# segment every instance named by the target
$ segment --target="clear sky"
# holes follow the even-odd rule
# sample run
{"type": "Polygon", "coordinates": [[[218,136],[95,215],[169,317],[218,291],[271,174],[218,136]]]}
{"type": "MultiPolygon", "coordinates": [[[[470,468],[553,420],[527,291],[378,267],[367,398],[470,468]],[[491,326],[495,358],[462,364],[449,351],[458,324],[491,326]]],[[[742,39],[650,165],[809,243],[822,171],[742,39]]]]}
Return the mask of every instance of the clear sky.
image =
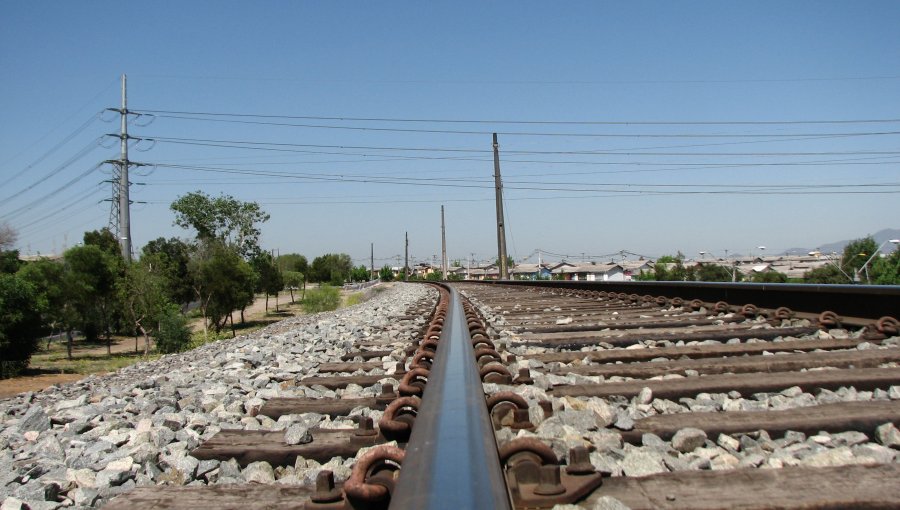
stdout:
{"type": "Polygon", "coordinates": [[[807,248],[900,226],[900,1],[614,2],[174,2],[0,2],[0,220],[19,230],[22,253],[56,253],[109,222],[110,167],[99,163],[118,157],[117,139],[102,136],[119,130],[118,114],[102,110],[119,105],[119,75],[127,72],[129,109],[145,114],[129,124],[134,140],[129,159],[150,165],[132,170],[132,228],[135,251],[155,237],[191,234],[174,226],[169,203],[194,189],[258,202],[272,217],[263,227],[263,248],[314,256],[343,251],[365,264],[373,242],[377,265],[396,262],[408,230],[412,258],[425,261],[440,253],[440,205],[445,205],[449,258],[485,260],[497,256],[491,134],[498,131],[510,254],[521,260],[536,250],[604,260],[623,250],[653,257],[673,252],[725,254],[807,248]]]}

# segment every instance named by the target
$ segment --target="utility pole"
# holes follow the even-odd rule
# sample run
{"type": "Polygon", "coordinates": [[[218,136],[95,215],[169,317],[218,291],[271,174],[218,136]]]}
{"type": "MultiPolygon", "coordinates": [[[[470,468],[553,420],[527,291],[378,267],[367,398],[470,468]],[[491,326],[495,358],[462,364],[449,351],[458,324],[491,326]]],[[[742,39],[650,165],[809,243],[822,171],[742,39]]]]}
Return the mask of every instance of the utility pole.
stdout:
{"type": "Polygon", "coordinates": [[[375,279],[374,262],[374,243],[371,243],[370,262],[370,273],[371,271],[370,281],[374,279],[375,279]]]}
{"type": "Polygon", "coordinates": [[[113,187],[109,224],[109,228],[115,235],[119,242],[123,257],[127,263],[132,260],[132,242],[130,228],[129,167],[137,165],[128,160],[128,144],[129,138],[127,127],[129,112],[127,108],[127,77],[124,73],[121,77],[121,109],[109,108],[108,110],[118,112],[121,118],[120,129],[120,159],[106,161],[114,166],[113,176],[111,180],[113,187]]]}
{"type": "Polygon", "coordinates": [[[404,270],[404,281],[408,281],[409,271],[409,259],[408,248],[409,244],[408,237],[408,232],[405,232],[405,247],[404,270]]]}
{"type": "Polygon", "coordinates": [[[444,280],[448,279],[447,268],[448,270],[448,264],[446,246],[445,224],[444,217],[444,207],[442,204],[441,209],[441,226],[442,248],[442,275],[444,280]]]}
{"type": "Polygon", "coordinates": [[[493,133],[494,174],[495,184],[495,194],[497,222],[498,248],[499,261],[500,279],[509,279],[507,263],[506,244],[504,224],[504,218],[502,192],[502,184],[500,172],[499,148],[497,134],[493,133]]]}

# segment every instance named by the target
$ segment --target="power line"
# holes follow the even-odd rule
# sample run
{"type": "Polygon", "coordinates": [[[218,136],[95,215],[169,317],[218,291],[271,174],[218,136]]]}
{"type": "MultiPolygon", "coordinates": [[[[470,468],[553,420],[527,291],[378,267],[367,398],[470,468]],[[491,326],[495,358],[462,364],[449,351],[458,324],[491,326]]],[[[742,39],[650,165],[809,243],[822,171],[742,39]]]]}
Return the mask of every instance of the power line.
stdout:
{"type": "MultiPolygon", "coordinates": [[[[474,135],[491,135],[494,131],[411,128],[361,126],[348,126],[321,124],[309,124],[263,121],[240,120],[232,119],[195,117],[180,115],[158,114],[157,117],[178,120],[200,121],[254,125],[259,125],[316,129],[382,132],[443,134],[474,135]]],[[[733,138],[791,136],[821,136],[818,134],[803,135],[777,134],[768,135],[760,134],[741,135],[737,134],[626,134],[604,133],[569,133],[547,132],[505,131],[496,131],[499,134],[506,136],[576,137],[597,138],[615,137],[638,138],[693,138],[726,137],[733,138]]],[[[894,132],[875,132],[871,133],[845,133],[837,136],[856,136],[898,134],[894,132]]]]}
{"type": "Polygon", "coordinates": [[[5,186],[30,170],[35,166],[39,164],[66,144],[81,133],[94,122],[99,119],[102,112],[98,112],[52,147],[30,164],[1,183],[0,186],[5,186]]]}
{"type": "MultiPolygon", "coordinates": [[[[404,147],[388,146],[356,146],[322,145],[256,141],[201,139],[162,137],[145,137],[144,140],[153,140],[159,142],[227,148],[283,152],[298,152],[305,153],[310,151],[288,149],[294,147],[333,148],[359,150],[410,151],[486,153],[488,151],[480,149],[404,147]]],[[[776,152],[622,152],[618,150],[560,151],[511,150],[506,152],[511,154],[534,155],[628,156],[707,156],[754,157],[758,156],[769,157],[779,156],[784,157],[847,155],[872,155],[891,156],[900,155],[900,151],[869,151],[865,150],[843,151],[776,152]]],[[[446,159],[429,157],[424,159],[446,159]]]]}
{"type": "Polygon", "coordinates": [[[209,112],[143,109],[134,113],[165,115],[183,115],[221,117],[283,119],[370,122],[425,123],[477,124],[591,125],[756,125],[801,125],[899,123],[900,118],[864,119],[783,120],[741,121],[697,121],[675,120],[654,121],[636,120],[614,121],[575,121],[553,120],[512,120],[490,119],[453,119],[419,118],[363,117],[339,116],[314,116],[209,112]]]}
{"type": "Polygon", "coordinates": [[[100,145],[101,138],[97,138],[89,143],[74,155],[63,163],[52,170],[47,174],[23,189],[16,192],[4,198],[0,199],[0,204],[5,204],[27,192],[58,174],[87,155],[94,150],[100,145]]]}

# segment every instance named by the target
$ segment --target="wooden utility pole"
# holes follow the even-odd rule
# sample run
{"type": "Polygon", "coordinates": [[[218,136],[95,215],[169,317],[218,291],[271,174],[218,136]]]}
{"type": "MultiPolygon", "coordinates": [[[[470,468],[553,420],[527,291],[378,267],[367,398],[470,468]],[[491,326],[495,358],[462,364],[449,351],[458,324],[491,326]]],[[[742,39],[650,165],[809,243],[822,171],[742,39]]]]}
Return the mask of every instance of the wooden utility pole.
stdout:
{"type": "Polygon", "coordinates": [[[374,279],[375,279],[374,262],[374,243],[371,243],[370,248],[371,248],[370,255],[370,273],[371,271],[370,281],[374,279]]]}
{"type": "Polygon", "coordinates": [[[504,222],[504,217],[502,193],[502,184],[500,171],[499,148],[497,134],[493,132],[494,173],[495,185],[495,193],[497,224],[498,248],[500,279],[509,279],[504,222]]]}
{"type": "Polygon", "coordinates": [[[409,266],[408,264],[409,260],[408,249],[409,245],[408,236],[408,231],[405,234],[405,244],[404,267],[404,281],[408,281],[409,271],[409,266]]]}

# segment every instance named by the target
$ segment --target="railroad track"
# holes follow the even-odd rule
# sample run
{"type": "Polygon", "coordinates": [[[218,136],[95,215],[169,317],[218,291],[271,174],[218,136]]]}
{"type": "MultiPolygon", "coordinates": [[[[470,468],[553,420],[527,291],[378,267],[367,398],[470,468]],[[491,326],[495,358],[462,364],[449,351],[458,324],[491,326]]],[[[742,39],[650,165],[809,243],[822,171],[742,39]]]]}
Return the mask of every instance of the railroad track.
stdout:
{"type": "MultiPolygon", "coordinates": [[[[569,503],[591,508],[733,508],[895,508],[900,506],[900,432],[900,340],[896,318],[866,317],[859,303],[848,305],[852,318],[832,311],[755,305],[661,295],[599,291],[592,287],[573,288],[469,284],[434,289],[430,298],[413,305],[399,322],[427,314],[431,321],[416,331],[413,339],[389,338],[360,343],[335,362],[319,364],[317,375],[295,380],[296,396],[269,399],[256,413],[270,418],[316,412],[353,427],[311,428],[298,438],[288,430],[223,430],[190,453],[200,461],[217,461],[221,471],[262,463],[275,467],[321,463],[314,486],[272,485],[137,488],[111,501],[107,508],[439,508],[546,508],[569,503]],[[377,396],[347,398],[342,389],[378,386],[377,396]],[[335,398],[303,398],[305,387],[324,395],[335,391],[335,398]],[[392,375],[380,370],[398,354],[392,375]]],[[[896,303],[896,294],[877,297],[869,309],[880,312],[896,303]]]]}

